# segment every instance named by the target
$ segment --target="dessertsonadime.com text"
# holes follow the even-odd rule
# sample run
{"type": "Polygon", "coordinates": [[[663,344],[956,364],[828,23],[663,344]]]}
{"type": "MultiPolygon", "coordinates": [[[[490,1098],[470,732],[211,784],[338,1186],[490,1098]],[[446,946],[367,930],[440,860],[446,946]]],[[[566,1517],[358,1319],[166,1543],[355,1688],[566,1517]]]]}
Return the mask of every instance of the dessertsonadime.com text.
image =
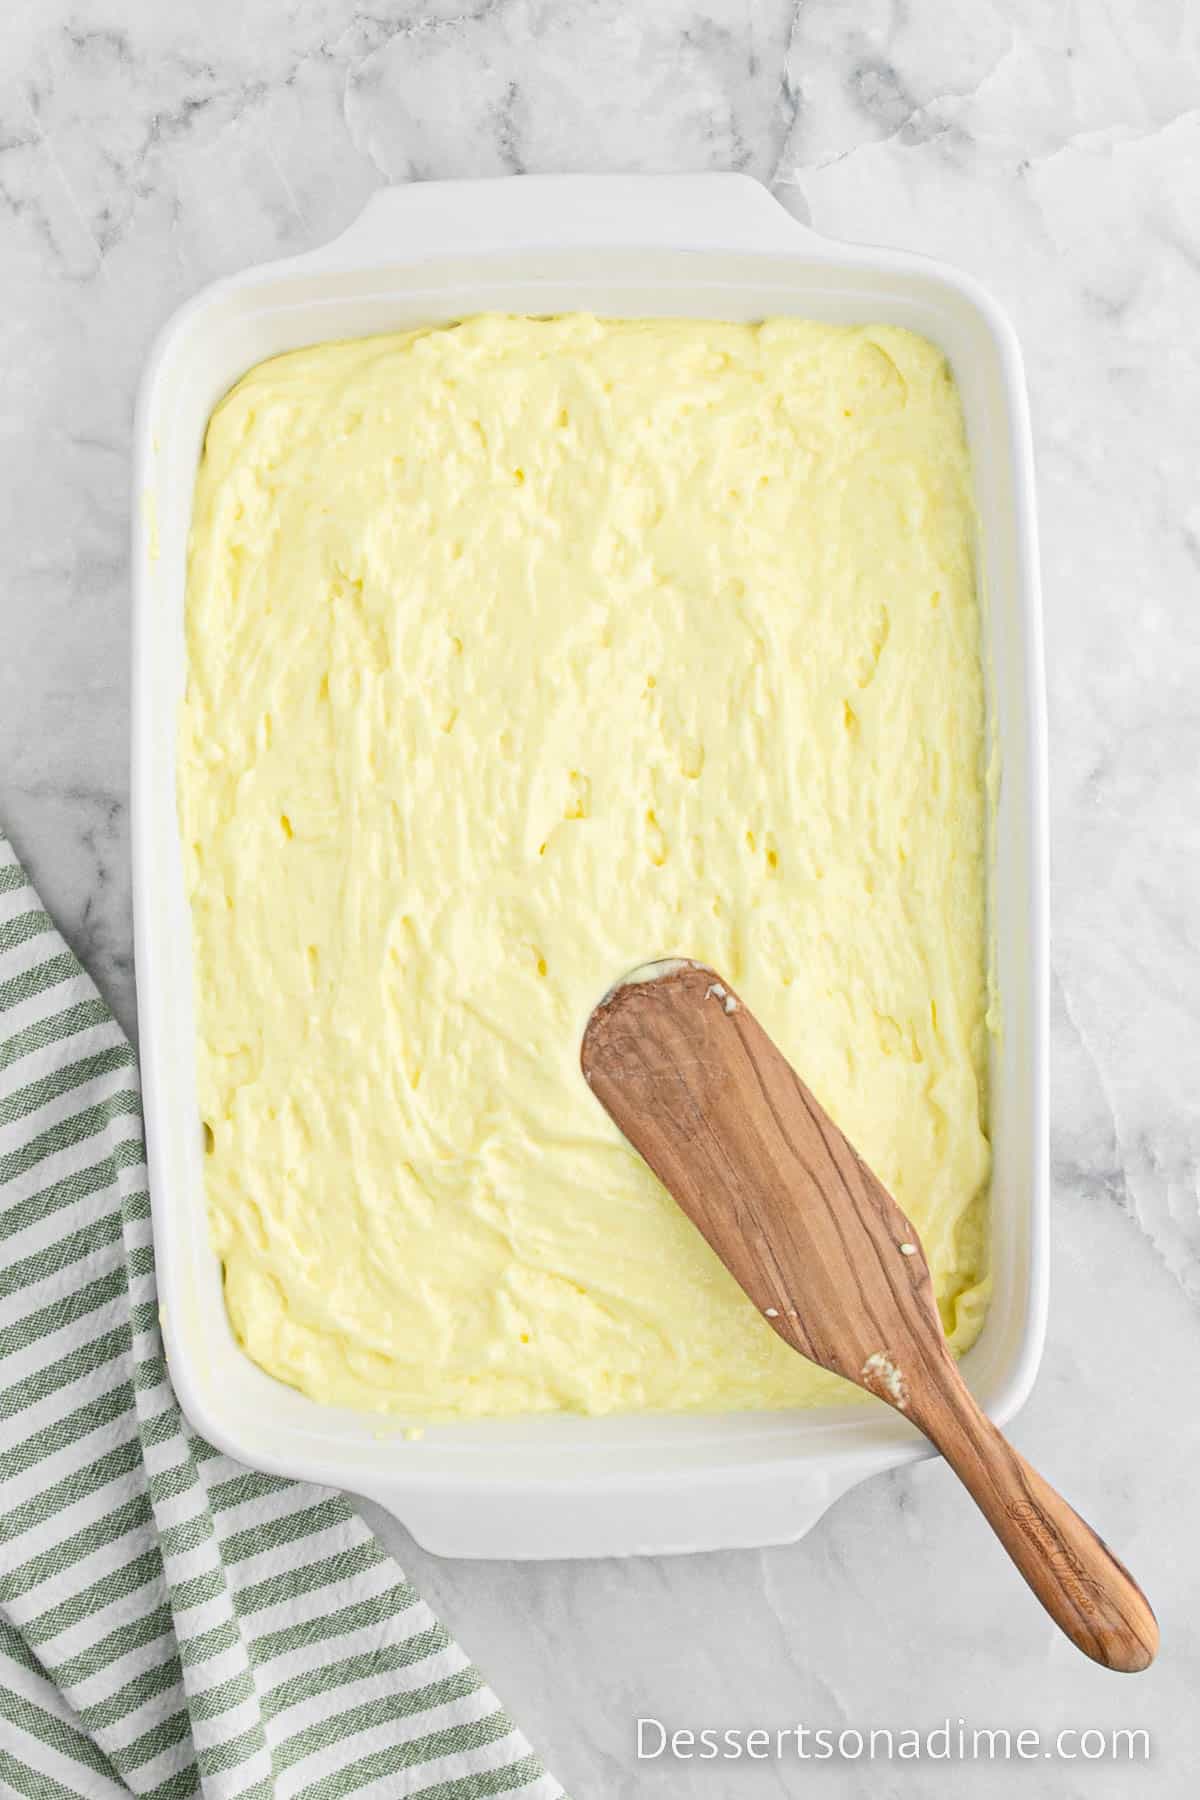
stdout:
{"type": "Polygon", "coordinates": [[[1150,1733],[1140,1728],[1065,1727],[1053,1732],[1031,1727],[986,1727],[969,1725],[964,1719],[945,1719],[931,1728],[852,1727],[811,1727],[800,1723],[786,1727],[676,1727],[649,1715],[637,1719],[637,1760],[642,1761],[669,1760],[882,1761],[1007,1762],[1032,1760],[1146,1762],[1152,1757],[1150,1733]]]}

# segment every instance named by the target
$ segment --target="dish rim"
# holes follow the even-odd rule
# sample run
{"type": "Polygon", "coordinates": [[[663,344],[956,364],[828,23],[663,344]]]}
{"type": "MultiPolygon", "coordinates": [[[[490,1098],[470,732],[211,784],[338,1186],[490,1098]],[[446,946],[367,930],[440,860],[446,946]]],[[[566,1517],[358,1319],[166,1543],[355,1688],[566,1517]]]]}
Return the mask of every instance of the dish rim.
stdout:
{"type": "MultiPolygon", "coordinates": [[[[234,1428],[198,1371],[180,1316],[186,1272],[178,1216],[172,1208],[164,1145],[174,1122],[158,1076],[170,995],[159,975],[167,959],[152,902],[152,864],[164,851],[154,825],[151,789],[161,745],[152,698],[155,519],[143,496],[157,494],[159,391],[165,370],[196,321],[249,293],[295,278],[387,275],[467,254],[482,260],[574,250],[614,256],[646,252],[743,258],[920,278],[955,295],[977,314],[997,348],[1007,404],[1026,723],[1025,849],[1029,867],[1029,1058],[1032,1112],[1024,1327],[1011,1367],[987,1409],[998,1424],[1008,1421],[1028,1397],[1040,1362],[1048,1313],[1048,876],[1044,676],[1029,417],[1019,346],[1008,317],[973,276],[907,252],[841,244],[799,225],[748,176],[541,176],[380,190],[346,232],[316,252],[253,267],[205,287],[172,316],[154,342],[140,386],[134,430],[132,811],[135,938],[147,1151],[168,1360],[181,1407],[205,1437],[227,1453],[270,1472],[344,1486],[347,1467],[338,1457],[296,1454],[234,1428]],[[403,255],[393,249],[398,224],[405,232],[403,255]]],[[[376,1479],[351,1484],[394,1507],[427,1546],[466,1554],[584,1554],[548,1530],[545,1553],[509,1529],[506,1550],[471,1549],[470,1502],[502,1496],[512,1509],[586,1492],[599,1504],[624,1501],[616,1531],[592,1530],[599,1548],[687,1549],[715,1542],[769,1542],[799,1536],[832,1498],[876,1470],[934,1453],[916,1436],[880,1443],[876,1437],[815,1458],[808,1453],[739,1462],[739,1481],[714,1465],[688,1471],[688,1490],[713,1499],[712,1516],[670,1536],[660,1518],[663,1500],[680,1495],[679,1477],[661,1470],[468,1474],[424,1465],[420,1453],[404,1455],[399,1470],[393,1441],[376,1479]],[[729,1508],[765,1467],[804,1472],[788,1490],[788,1512],[740,1539],[729,1508]],[[461,1515],[448,1536],[425,1508],[425,1530],[414,1525],[423,1497],[461,1515]]],[[[519,1439],[511,1420],[501,1420],[496,1436],[519,1439]]],[[[753,1414],[758,1425],[795,1415],[753,1414]]]]}

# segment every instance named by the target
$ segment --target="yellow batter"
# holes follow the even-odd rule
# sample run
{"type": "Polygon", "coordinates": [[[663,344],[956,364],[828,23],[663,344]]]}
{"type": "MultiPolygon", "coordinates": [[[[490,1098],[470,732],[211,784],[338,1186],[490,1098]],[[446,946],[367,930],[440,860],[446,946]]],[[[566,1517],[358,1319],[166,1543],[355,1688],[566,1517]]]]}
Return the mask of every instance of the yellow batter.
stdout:
{"type": "Polygon", "coordinates": [[[533,1411],[771,1407],[848,1395],[784,1347],[610,1123],[579,1076],[579,1040],[591,1005],[630,966],[677,953],[724,970],[915,1221],[929,1253],[946,1326],[959,1350],[977,1334],[986,1301],[986,1023],[983,714],[969,468],[957,393],[941,354],[906,331],[777,320],[755,327],[688,321],[604,322],[578,315],[554,320],[483,317],[454,328],[324,346],[255,368],[214,413],[196,492],[187,613],[190,676],[180,733],[180,808],[193,913],[208,1200],[234,1330],[257,1363],[324,1402],[437,1417],[533,1411]]]}

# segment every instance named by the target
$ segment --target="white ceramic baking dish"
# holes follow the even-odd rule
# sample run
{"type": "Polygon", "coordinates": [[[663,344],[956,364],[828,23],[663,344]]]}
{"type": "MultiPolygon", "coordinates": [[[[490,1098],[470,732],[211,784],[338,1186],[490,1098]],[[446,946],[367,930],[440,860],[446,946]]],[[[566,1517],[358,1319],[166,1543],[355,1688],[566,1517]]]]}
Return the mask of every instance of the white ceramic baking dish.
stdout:
{"type": "Polygon", "coordinates": [[[924,1439],[881,1405],[835,1411],[589,1419],[562,1415],[429,1428],[418,1442],[372,1418],[321,1406],[274,1381],[252,1364],[232,1338],[206,1224],[195,1078],[190,933],[176,826],[176,712],[185,681],[183,621],[186,548],[197,462],[207,418],[225,390],[258,360],[299,345],[500,310],[755,319],[785,313],[836,321],[893,321],[923,332],[950,355],[965,407],[980,509],[990,712],[1004,771],[992,841],[990,906],[1004,1021],[993,1062],[992,1305],[982,1337],[963,1362],[967,1381],[995,1420],[1007,1421],[1028,1394],[1041,1353],[1047,1301],[1047,871],[1043,673],[1030,435],[1020,354],[1008,320],[970,278],[920,257],[831,242],[795,223],[759,185],[741,176],[542,177],[413,186],[379,192],[345,234],[314,254],[261,267],[209,288],[178,312],[158,338],[141,386],[135,438],[134,583],[133,862],[141,1058],[159,1284],[170,1368],[182,1407],[206,1438],[251,1466],[356,1490],[390,1507],[430,1551],[475,1557],[559,1557],[760,1545],[797,1539],[838,1495],[871,1474],[930,1453],[924,1439]]]}

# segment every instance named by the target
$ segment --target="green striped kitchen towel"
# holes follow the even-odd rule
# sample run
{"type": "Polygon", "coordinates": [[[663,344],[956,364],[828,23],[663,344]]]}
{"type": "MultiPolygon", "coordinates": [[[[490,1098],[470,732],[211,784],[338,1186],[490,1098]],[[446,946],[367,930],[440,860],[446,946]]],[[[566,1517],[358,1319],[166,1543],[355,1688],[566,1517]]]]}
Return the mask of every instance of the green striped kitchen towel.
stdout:
{"type": "Polygon", "coordinates": [[[115,1800],[119,1796],[337,1800],[342,1796],[476,1800],[496,1794],[562,1800],[562,1793],[477,1672],[342,1496],[242,1469],[197,1437],[179,1411],[167,1375],[159,1326],[136,1065],[131,1047],[31,890],[7,840],[0,833],[0,1794],[31,1800],[115,1800]]]}

